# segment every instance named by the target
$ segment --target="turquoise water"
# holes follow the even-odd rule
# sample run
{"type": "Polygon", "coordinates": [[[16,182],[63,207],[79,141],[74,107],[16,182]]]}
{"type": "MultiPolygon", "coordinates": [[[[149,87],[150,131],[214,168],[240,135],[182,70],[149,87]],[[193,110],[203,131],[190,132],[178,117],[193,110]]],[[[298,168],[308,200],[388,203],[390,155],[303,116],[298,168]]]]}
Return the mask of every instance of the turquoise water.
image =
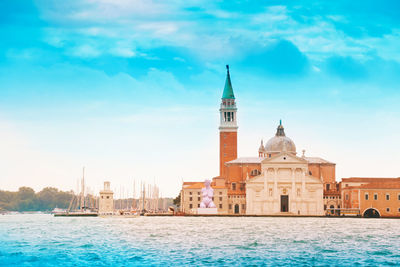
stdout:
{"type": "Polygon", "coordinates": [[[331,265],[400,265],[400,220],[380,219],[336,218],[253,218],[177,217],[104,218],[56,218],[49,215],[0,215],[0,266],[7,266],[96,266],[187,265],[310,265],[318,266],[331,265]]]}

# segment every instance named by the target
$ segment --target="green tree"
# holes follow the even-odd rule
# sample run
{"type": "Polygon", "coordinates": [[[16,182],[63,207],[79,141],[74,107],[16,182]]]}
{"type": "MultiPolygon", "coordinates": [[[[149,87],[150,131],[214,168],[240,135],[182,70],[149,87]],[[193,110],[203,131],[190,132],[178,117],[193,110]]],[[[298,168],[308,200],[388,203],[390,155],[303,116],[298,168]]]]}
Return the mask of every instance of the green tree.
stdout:
{"type": "Polygon", "coordinates": [[[178,207],[180,207],[181,201],[181,193],[179,193],[179,195],[174,199],[173,200],[173,204],[177,206],[178,207]]]}

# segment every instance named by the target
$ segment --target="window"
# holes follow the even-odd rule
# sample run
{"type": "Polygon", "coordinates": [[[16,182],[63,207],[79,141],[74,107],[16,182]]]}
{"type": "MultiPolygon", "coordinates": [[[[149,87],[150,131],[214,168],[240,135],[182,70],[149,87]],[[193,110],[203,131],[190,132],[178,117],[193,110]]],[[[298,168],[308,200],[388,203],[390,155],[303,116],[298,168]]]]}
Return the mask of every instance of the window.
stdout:
{"type": "Polygon", "coordinates": [[[198,208],[200,208],[200,204],[198,204],[198,208]]]}
{"type": "Polygon", "coordinates": [[[101,196],[102,200],[104,197],[105,196],[101,196]]]}
{"type": "Polygon", "coordinates": [[[200,197],[198,197],[198,201],[200,201],[200,197]]]}
{"type": "Polygon", "coordinates": [[[398,194],[398,200],[400,200],[400,194],[398,194]]]}
{"type": "Polygon", "coordinates": [[[386,194],[386,200],[390,200],[390,195],[388,194],[386,194]]]}
{"type": "Polygon", "coordinates": [[[326,190],[329,191],[330,189],[330,184],[326,184],[326,190]]]}
{"type": "Polygon", "coordinates": [[[200,192],[197,192],[198,195],[200,195],[200,192]]]}
{"type": "Polygon", "coordinates": [[[398,212],[400,212],[400,208],[399,207],[398,212]]]}
{"type": "Polygon", "coordinates": [[[272,196],[273,194],[272,188],[270,188],[269,191],[269,196],[272,196]]]}
{"type": "Polygon", "coordinates": [[[222,192],[219,192],[219,195],[222,195],[222,192]]]}
{"type": "Polygon", "coordinates": [[[212,197],[212,201],[214,201],[214,197],[212,197]]]}
{"type": "Polygon", "coordinates": [[[236,183],[232,183],[232,190],[236,190],[236,183]]]}
{"type": "Polygon", "coordinates": [[[390,208],[386,208],[386,211],[389,212],[390,212],[390,208]]]}
{"type": "Polygon", "coordinates": [[[327,208],[327,205],[324,205],[324,210],[328,209],[327,208]]]}
{"type": "Polygon", "coordinates": [[[240,185],[240,190],[243,191],[245,190],[245,186],[242,182],[240,185]]]}
{"type": "Polygon", "coordinates": [[[222,201],[222,197],[219,197],[219,201],[222,201]]]}
{"type": "Polygon", "coordinates": [[[189,208],[192,209],[193,207],[193,205],[191,204],[189,204],[189,208]]]}
{"type": "Polygon", "coordinates": [[[245,210],[245,204],[242,204],[242,210],[245,210]]]}
{"type": "Polygon", "coordinates": [[[222,209],[222,204],[219,204],[219,208],[222,209]]]}
{"type": "Polygon", "coordinates": [[[378,200],[378,194],[375,193],[374,196],[374,200],[378,200]]]}
{"type": "Polygon", "coordinates": [[[191,198],[190,196],[189,201],[192,201],[192,197],[191,198]]]}
{"type": "Polygon", "coordinates": [[[347,200],[349,200],[349,195],[347,193],[345,196],[346,201],[347,200]]]}
{"type": "Polygon", "coordinates": [[[192,195],[192,192],[189,192],[190,195],[192,195]]]}
{"type": "Polygon", "coordinates": [[[232,204],[229,204],[229,208],[231,211],[232,207],[232,204]]]}
{"type": "Polygon", "coordinates": [[[365,195],[365,200],[368,200],[369,198],[369,196],[367,192],[365,195]]]}
{"type": "Polygon", "coordinates": [[[108,199],[111,197],[109,196],[105,197],[108,199]]]}

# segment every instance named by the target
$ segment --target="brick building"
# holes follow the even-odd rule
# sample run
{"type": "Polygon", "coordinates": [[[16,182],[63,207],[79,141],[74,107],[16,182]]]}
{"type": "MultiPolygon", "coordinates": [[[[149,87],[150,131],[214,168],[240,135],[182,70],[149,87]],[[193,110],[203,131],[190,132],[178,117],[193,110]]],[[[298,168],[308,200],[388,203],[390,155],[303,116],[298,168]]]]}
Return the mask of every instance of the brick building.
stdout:
{"type": "Polygon", "coordinates": [[[367,217],[400,217],[400,178],[369,178],[353,177],[351,178],[343,178],[341,184],[341,196],[343,204],[343,214],[348,210],[360,216],[367,217]]]}

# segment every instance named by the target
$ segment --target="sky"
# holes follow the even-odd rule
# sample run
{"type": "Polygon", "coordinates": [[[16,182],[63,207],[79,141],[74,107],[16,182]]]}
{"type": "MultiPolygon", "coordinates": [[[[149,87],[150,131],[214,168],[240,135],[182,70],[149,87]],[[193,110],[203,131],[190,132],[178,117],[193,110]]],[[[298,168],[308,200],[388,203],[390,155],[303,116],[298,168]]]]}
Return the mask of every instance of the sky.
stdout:
{"type": "Polygon", "coordinates": [[[199,181],[219,175],[218,111],[226,76],[225,64],[229,64],[232,82],[238,108],[238,157],[256,156],[261,139],[265,141],[274,136],[281,118],[287,134],[295,143],[299,156],[304,148],[307,156],[317,156],[336,163],[336,180],[346,177],[399,177],[400,145],[400,9],[400,1],[310,1],[206,1],[96,0],[38,1],[2,0],[0,6],[0,190],[16,190],[21,186],[29,186],[37,190],[50,185],[64,190],[75,190],[84,166],[87,185],[95,194],[108,179],[118,195],[132,195],[134,181],[157,183],[163,196],[176,197],[183,181],[199,181]]]}

